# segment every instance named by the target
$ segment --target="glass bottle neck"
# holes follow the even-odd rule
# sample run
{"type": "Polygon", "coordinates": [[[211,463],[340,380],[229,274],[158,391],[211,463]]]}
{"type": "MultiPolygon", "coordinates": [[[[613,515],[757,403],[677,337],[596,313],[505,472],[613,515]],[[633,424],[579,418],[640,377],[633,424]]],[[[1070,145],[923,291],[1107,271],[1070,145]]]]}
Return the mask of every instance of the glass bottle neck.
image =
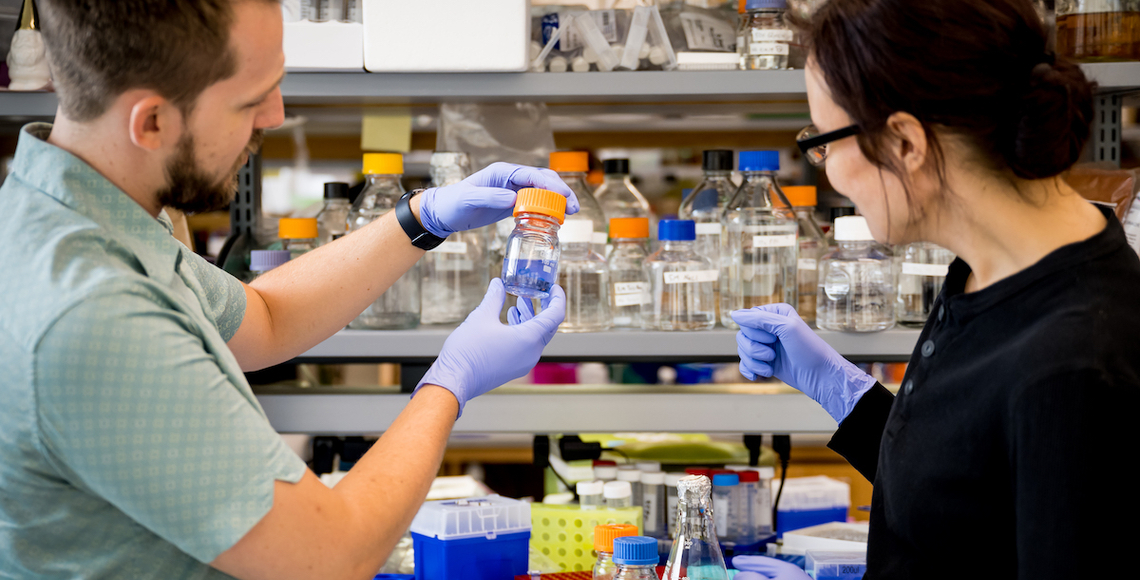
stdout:
{"type": "Polygon", "coordinates": [[[515,216],[516,226],[524,229],[541,230],[552,232],[556,232],[560,226],[557,220],[550,216],[543,214],[526,212],[515,216]]]}
{"type": "Polygon", "coordinates": [[[382,185],[387,186],[393,186],[402,188],[401,179],[402,175],[390,174],[366,174],[366,186],[378,186],[382,185]]]}
{"type": "Polygon", "coordinates": [[[675,540],[683,538],[697,538],[712,539],[715,535],[715,529],[712,519],[711,513],[697,505],[692,505],[682,502],[678,507],[677,530],[675,540]]]}
{"type": "Polygon", "coordinates": [[[598,558],[597,560],[599,564],[607,564],[612,563],[612,552],[598,551],[598,558]]]}
{"type": "Polygon", "coordinates": [[[850,240],[838,241],[837,239],[837,244],[841,249],[850,250],[867,250],[873,247],[875,242],[871,240],[850,240]]]}
{"type": "Polygon", "coordinates": [[[631,183],[629,174],[606,174],[604,177],[604,182],[608,184],[616,184],[620,183],[629,185],[631,183]]]}
{"type": "Polygon", "coordinates": [[[705,170],[703,174],[705,180],[713,181],[714,180],[731,179],[731,171],[721,170],[705,170]]]}
{"type": "Polygon", "coordinates": [[[668,251],[676,251],[691,250],[694,246],[694,240],[661,240],[661,249],[668,251]]]}

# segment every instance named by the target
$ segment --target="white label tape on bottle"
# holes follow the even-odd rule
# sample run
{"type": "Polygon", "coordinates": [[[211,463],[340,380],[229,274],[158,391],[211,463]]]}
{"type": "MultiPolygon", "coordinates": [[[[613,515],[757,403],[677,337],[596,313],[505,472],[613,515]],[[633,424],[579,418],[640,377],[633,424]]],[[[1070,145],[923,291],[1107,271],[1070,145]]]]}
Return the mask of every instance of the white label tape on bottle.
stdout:
{"type": "Polygon", "coordinates": [[[757,56],[788,56],[790,51],[789,45],[784,43],[768,42],[751,43],[749,49],[750,55],[757,56]]]}
{"type": "Polygon", "coordinates": [[[625,283],[614,283],[614,288],[615,294],[621,295],[647,293],[649,290],[649,284],[645,282],[627,282],[625,283]]]}
{"type": "Polygon", "coordinates": [[[665,284],[697,283],[714,282],[718,280],[719,274],[717,270],[702,270],[699,271],[667,272],[663,274],[665,284]]]}
{"type": "Polygon", "coordinates": [[[559,241],[564,244],[569,243],[593,243],[594,237],[593,222],[590,220],[575,219],[566,221],[558,232],[559,241]]]}
{"type": "Polygon", "coordinates": [[[932,264],[924,264],[907,262],[902,265],[902,274],[909,275],[943,277],[947,276],[949,267],[948,265],[932,264]]]}
{"type": "Polygon", "coordinates": [[[798,270],[814,271],[817,270],[817,261],[814,259],[806,259],[802,258],[798,260],[798,270]]]}
{"type": "Polygon", "coordinates": [[[443,254],[466,254],[468,250],[467,243],[462,241],[445,241],[430,251],[443,254]]]}
{"type": "Polygon", "coordinates": [[[647,292],[639,292],[641,293],[623,294],[615,294],[614,299],[615,306],[619,307],[639,305],[647,304],[651,303],[651,295],[647,292]]]}
{"type": "Polygon", "coordinates": [[[608,242],[608,237],[607,233],[603,232],[599,232],[595,231],[592,236],[593,244],[600,245],[606,245],[608,242]]]}
{"type": "Polygon", "coordinates": [[[790,42],[794,39],[794,34],[791,30],[783,29],[752,29],[752,42],[790,42]]]}
{"type": "Polygon", "coordinates": [[[752,244],[753,248],[765,248],[788,247],[792,247],[797,245],[797,234],[779,234],[777,235],[754,235],[752,238],[752,244]]]}
{"type": "Polygon", "coordinates": [[[463,272],[472,271],[475,269],[473,261],[468,259],[443,259],[435,262],[435,267],[437,271],[446,272],[463,272]]]}
{"type": "Polygon", "coordinates": [[[790,223],[785,225],[753,225],[741,227],[742,232],[755,234],[796,234],[798,230],[796,225],[790,223]]]}
{"type": "Polygon", "coordinates": [[[720,235],[722,232],[722,227],[720,223],[697,223],[695,227],[697,235],[720,235]]]}

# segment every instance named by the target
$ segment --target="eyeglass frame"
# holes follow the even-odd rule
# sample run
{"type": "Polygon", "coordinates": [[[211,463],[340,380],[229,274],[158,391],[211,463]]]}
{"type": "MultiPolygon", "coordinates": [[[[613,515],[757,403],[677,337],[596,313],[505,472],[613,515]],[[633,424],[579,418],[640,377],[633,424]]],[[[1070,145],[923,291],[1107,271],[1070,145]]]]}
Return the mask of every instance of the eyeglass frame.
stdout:
{"type": "MultiPolygon", "coordinates": [[[[819,147],[824,146],[844,138],[860,134],[862,130],[858,124],[853,124],[845,127],[802,140],[797,140],[797,144],[803,154],[807,157],[809,150],[819,147]]],[[[826,153],[825,153],[820,163],[826,160],[826,153]]],[[[814,125],[809,125],[809,127],[814,127],[814,125]]]]}

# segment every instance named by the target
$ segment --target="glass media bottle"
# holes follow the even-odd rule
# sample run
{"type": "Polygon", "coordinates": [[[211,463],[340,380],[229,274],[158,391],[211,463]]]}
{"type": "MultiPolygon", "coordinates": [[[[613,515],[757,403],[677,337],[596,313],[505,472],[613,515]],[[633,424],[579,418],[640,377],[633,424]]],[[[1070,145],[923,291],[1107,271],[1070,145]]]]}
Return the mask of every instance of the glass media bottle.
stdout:
{"type": "Polygon", "coordinates": [[[640,328],[644,326],[644,320],[650,313],[652,301],[649,278],[645,268],[649,227],[648,218],[616,218],[610,221],[610,235],[613,239],[613,247],[608,260],[613,319],[614,326],[624,328],[640,328]]]}
{"type": "MultiPolygon", "coordinates": [[[[460,322],[480,303],[488,281],[489,264],[487,232],[481,228],[473,230],[453,233],[441,244],[427,253],[421,261],[422,279],[422,324],[440,324],[460,322]]],[[[431,156],[430,167],[433,187],[442,187],[460,182],[471,172],[467,154],[452,152],[436,152],[431,156]]]]}
{"type": "Polygon", "coordinates": [[[604,181],[595,192],[595,196],[603,211],[606,219],[610,219],[622,217],[650,217],[650,209],[647,201],[631,182],[629,174],[629,159],[609,159],[603,161],[604,181]]]}
{"type": "Polygon", "coordinates": [[[580,208],[579,212],[571,216],[567,216],[567,221],[580,220],[590,220],[593,225],[593,238],[594,250],[604,256],[607,242],[607,221],[604,213],[586,181],[586,176],[589,169],[589,157],[587,152],[574,151],[570,152],[552,152],[549,157],[549,165],[578,197],[580,208]]]}
{"type": "Polygon", "coordinates": [[[567,301],[565,321],[559,326],[559,332],[596,332],[608,330],[613,324],[610,296],[609,272],[606,260],[593,249],[593,227],[587,220],[567,220],[560,229],[561,254],[558,272],[559,283],[566,292],[567,301]]]}
{"type": "Polygon", "coordinates": [[[949,269],[949,265],[955,258],[954,254],[946,249],[928,242],[917,242],[905,246],[901,251],[902,262],[899,277],[897,312],[899,323],[908,326],[921,326],[925,324],[932,310],[933,304],[940,293],[949,269]]]}
{"type": "Polygon", "coordinates": [[[614,540],[618,538],[636,536],[638,532],[637,526],[629,524],[602,524],[594,527],[594,549],[597,555],[597,560],[594,565],[592,574],[593,580],[612,580],[616,571],[616,566],[613,561],[614,540]]]}
{"type": "Polygon", "coordinates": [[[797,271],[798,301],[797,310],[802,319],[814,328],[816,323],[816,305],[818,281],[818,261],[828,249],[825,235],[814,216],[817,199],[817,190],[815,186],[787,186],[782,189],[792,206],[798,224],[798,248],[797,271]]]}
{"type": "Polygon", "coordinates": [[[1057,36],[1056,34],[1057,54],[1079,61],[1097,62],[1140,60],[1140,0],[1058,0],[1055,4],[1057,36]]]}
{"type": "Polygon", "coordinates": [[[656,569],[659,560],[658,553],[658,541],[654,538],[643,536],[615,538],[613,560],[616,566],[614,580],[659,580],[656,569]]]}
{"type": "Polygon", "coordinates": [[[660,248],[648,258],[647,263],[653,298],[652,311],[647,321],[647,328],[669,331],[711,330],[716,325],[715,300],[713,286],[719,274],[715,266],[706,258],[697,254],[694,248],[695,234],[695,224],[690,220],[661,220],[658,231],[660,248]]]}
{"type": "Polygon", "coordinates": [[[347,233],[348,216],[351,210],[351,204],[349,200],[349,187],[347,183],[337,182],[324,183],[324,204],[317,216],[318,226],[318,245],[324,245],[342,237],[347,233]]]}
{"type": "Polygon", "coordinates": [[[551,289],[558,277],[560,250],[558,232],[565,215],[566,197],[555,192],[534,188],[519,190],[514,210],[515,226],[507,241],[502,268],[502,280],[508,293],[525,298],[543,299],[548,297],[551,289]]]}
{"type": "Polygon", "coordinates": [[[781,70],[789,68],[789,58],[794,39],[794,33],[785,21],[786,0],[747,0],[745,7],[746,12],[741,18],[741,23],[737,38],[737,50],[740,57],[740,70],[781,70]]]}
{"type": "Polygon", "coordinates": [[[733,311],[768,304],[784,302],[793,305],[797,305],[798,227],[795,217],[776,181],[776,173],[779,169],[778,151],[745,151],[740,153],[740,169],[744,175],[744,181],[727,206],[724,217],[725,239],[722,251],[721,322],[727,327],[738,328],[729,315],[733,311]],[[782,200],[778,207],[775,200],[782,200]]]}
{"type": "Polygon", "coordinates": [[[849,332],[872,332],[892,328],[895,323],[895,290],[894,271],[891,254],[874,241],[864,216],[849,216],[835,219],[835,239],[839,247],[822,258],[819,277],[817,321],[819,328],[849,332]]]}
{"type": "MultiPolygon", "coordinates": [[[[401,182],[403,170],[403,157],[398,154],[364,154],[365,187],[353,205],[349,215],[349,233],[359,230],[394,209],[396,203],[405,191],[401,182]]],[[[420,320],[421,269],[418,261],[371,305],[349,324],[349,328],[385,330],[416,328],[420,320]]]]}
{"type": "Polygon", "coordinates": [[[673,538],[673,545],[662,576],[662,580],[728,580],[728,574],[717,537],[713,516],[712,485],[708,477],[701,475],[683,477],[678,484],[677,530],[673,538]]]}
{"type": "MultiPolygon", "coordinates": [[[[696,251],[719,267],[721,257],[722,231],[722,214],[737,188],[730,178],[734,165],[733,152],[729,150],[705,150],[703,154],[703,176],[701,181],[683,201],[678,213],[680,219],[693,220],[696,224],[696,251]]],[[[716,295],[716,312],[720,312],[720,285],[719,281],[713,284],[716,295]]]]}
{"type": "Polygon", "coordinates": [[[281,218],[278,223],[279,230],[278,236],[282,241],[282,249],[290,252],[291,259],[295,259],[317,247],[318,227],[316,218],[281,218]]]}

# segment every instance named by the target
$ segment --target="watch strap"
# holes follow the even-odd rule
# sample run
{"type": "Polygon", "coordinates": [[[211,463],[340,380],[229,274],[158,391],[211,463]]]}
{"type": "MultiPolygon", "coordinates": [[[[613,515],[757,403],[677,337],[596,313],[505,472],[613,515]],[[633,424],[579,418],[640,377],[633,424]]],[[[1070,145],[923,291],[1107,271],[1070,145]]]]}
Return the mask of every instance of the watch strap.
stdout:
{"type": "Polygon", "coordinates": [[[396,204],[395,211],[398,222],[411,241],[412,245],[425,251],[434,249],[446,240],[434,235],[426,230],[415,217],[410,207],[410,198],[426,190],[418,189],[409,191],[402,195],[396,204]]]}

